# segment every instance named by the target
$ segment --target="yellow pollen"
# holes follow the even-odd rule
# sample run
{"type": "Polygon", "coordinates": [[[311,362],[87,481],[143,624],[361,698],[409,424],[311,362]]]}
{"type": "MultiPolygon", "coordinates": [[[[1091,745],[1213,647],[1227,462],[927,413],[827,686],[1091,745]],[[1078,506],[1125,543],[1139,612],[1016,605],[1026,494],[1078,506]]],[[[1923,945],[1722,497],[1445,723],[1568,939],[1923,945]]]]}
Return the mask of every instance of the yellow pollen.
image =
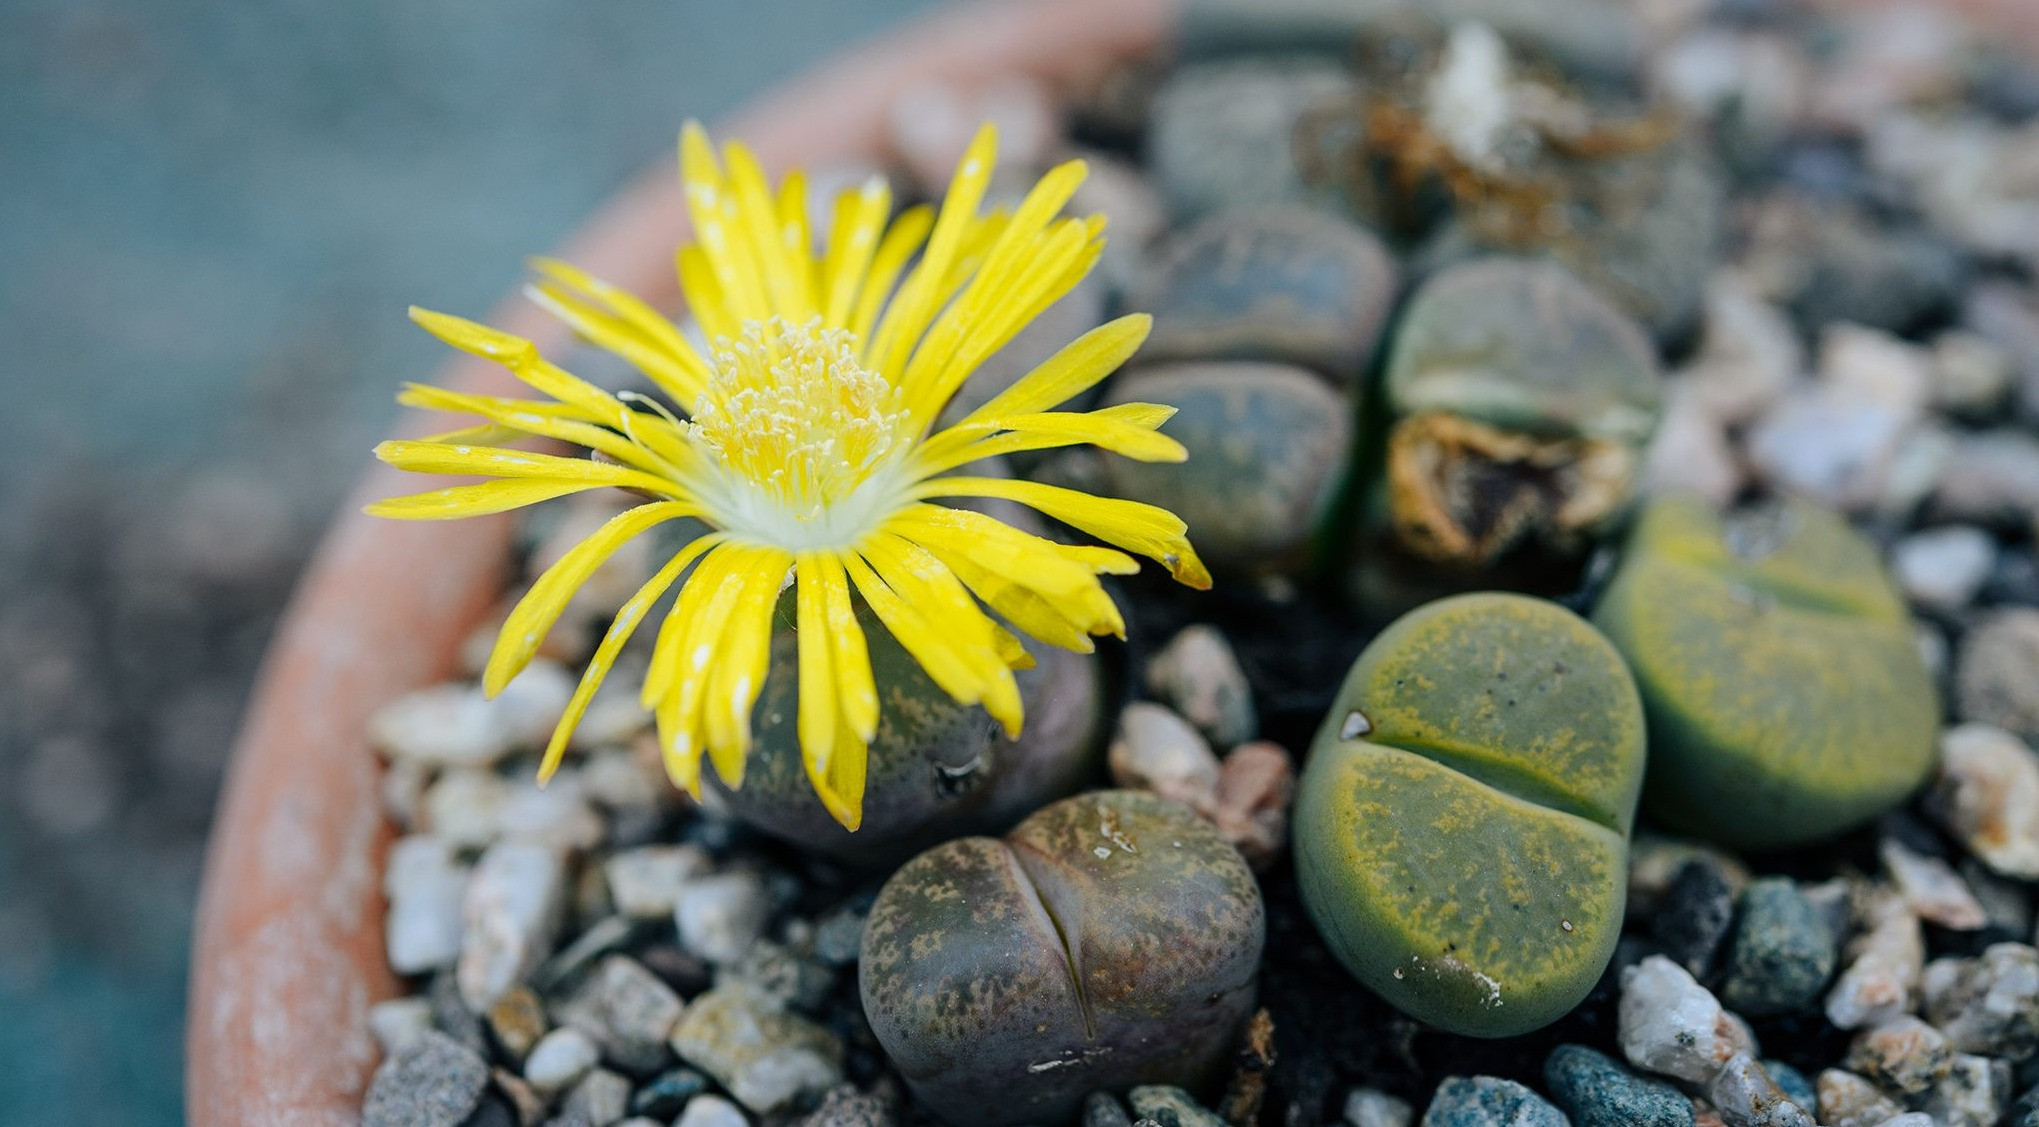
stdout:
{"type": "Polygon", "coordinates": [[[845,501],[861,513],[870,500],[864,489],[910,447],[913,436],[905,432],[898,388],[857,361],[854,336],[844,330],[823,328],[819,317],[798,325],[776,316],[766,321],[745,321],[741,337],[719,339],[714,345],[712,371],[685,432],[717,462],[731,512],[725,514],[738,529],[787,546],[855,531],[847,528],[790,528],[787,523],[838,526],[845,501]]]}

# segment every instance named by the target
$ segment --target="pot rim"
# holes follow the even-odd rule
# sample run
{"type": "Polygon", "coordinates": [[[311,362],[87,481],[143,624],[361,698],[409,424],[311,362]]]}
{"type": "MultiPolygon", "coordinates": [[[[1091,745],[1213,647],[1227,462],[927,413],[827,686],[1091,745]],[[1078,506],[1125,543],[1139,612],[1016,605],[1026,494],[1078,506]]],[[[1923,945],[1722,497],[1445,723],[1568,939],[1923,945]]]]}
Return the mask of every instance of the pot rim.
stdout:
{"type": "MultiPolygon", "coordinates": [[[[208,849],[199,902],[186,1026],[186,1114],[193,1125],[353,1124],[379,1054],[366,1024],[369,1006],[400,991],[383,953],[382,863],[394,833],[381,808],[381,766],[366,738],[368,719],[383,702],[452,672],[461,640],[504,588],[512,525],[508,515],[418,524],[368,518],[361,505],[408,489],[398,471],[376,465],[359,480],[313,557],[272,640],[235,743],[208,849]]],[[[1096,79],[1114,62],[1161,47],[1180,0],[977,0],[909,23],[777,88],[714,130],[747,141],[768,171],[884,156],[892,102],[911,86],[934,81],[971,90],[1019,74],[1065,87],[1096,79]]],[[[568,239],[559,256],[666,309],[681,304],[669,257],[687,234],[684,200],[670,157],[639,175],[568,239]]],[[[566,327],[514,295],[494,309],[488,322],[555,353],[572,343],[566,327]]],[[[432,382],[489,394],[515,394],[520,386],[500,367],[458,355],[440,367],[432,382]]],[[[446,419],[406,419],[412,434],[450,427],[446,419]]]]}

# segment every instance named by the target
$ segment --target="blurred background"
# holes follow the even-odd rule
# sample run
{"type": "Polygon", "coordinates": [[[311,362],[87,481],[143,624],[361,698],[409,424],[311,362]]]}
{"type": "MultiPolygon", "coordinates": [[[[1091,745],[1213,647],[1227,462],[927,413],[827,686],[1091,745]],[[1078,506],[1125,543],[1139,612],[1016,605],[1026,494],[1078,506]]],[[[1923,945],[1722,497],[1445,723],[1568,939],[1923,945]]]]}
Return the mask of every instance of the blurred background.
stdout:
{"type": "Polygon", "coordinates": [[[546,251],[635,171],[668,155],[685,117],[714,118],[828,53],[935,5],[932,0],[272,0],[0,0],[0,448],[9,451],[0,470],[0,1124],[145,1125],[181,1122],[181,1030],[191,916],[209,817],[238,715],[270,630],[318,533],[394,417],[397,384],[429,375],[445,351],[403,317],[409,302],[479,317],[520,278],[524,256],[546,251]]]}

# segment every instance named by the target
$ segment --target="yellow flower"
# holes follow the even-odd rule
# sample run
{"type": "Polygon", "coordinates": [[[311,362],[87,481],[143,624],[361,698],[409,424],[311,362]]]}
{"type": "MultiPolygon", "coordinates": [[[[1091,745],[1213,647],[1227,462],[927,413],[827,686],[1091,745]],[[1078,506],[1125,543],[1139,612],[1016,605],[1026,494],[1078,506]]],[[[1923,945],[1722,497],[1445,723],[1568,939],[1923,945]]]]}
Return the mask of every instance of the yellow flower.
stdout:
{"type": "Polygon", "coordinates": [[[708,346],[703,350],[647,304],[559,262],[541,261],[531,295],[588,339],[634,363],[680,412],[641,396],[614,396],[545,361],[530,342],[456,317],[413,309],[412,319],[456,348],[500,362],[547,399],[492,398],[411,385],[400,402],[480,416],[484,425],[423,441],[385,441],[376,455],[399,469],[494,479],[380,501],[369,513],[415,520],[498,512],[592,488],[619,487],[647,497],[578,544],[537,580],[505,622],[482,679],[492,695],[524,668],[578,586],[624,542],[666,521],[693,517],[710,527],[663,564],[613,619],[546,751],[541,775],[555,771],[573,729],[631,633],[676,582],[680,591],[660,627],[640,695],[655,719],[669,775],[698,797],[703,752],[729,787],[740,786],[780,592],[794,586],[799,696],[797,730],[807,775],[830,812],[851,830],[860,823],[867,746],[878,724],[877,698],[853,592],[947,694],[985,709],[1017,736],[1023,711],[1012,671],[1030,662],[1008,624],[1045,642],[1088,653],[1093,635],[1123,635],[1123,619],[1096,577],[1138,570],[1130,556],[1105,547],[1063,545],[940,501],[972,497],[1013,500],[1123,549],[1159,560],[1184,584],[1209,586],[1180,519],[1156,507],[1051,486],[953,472],[995,454],[1085,444],[1146,461],[1181,461],[1184,448],[1156,432],[1173,408],[1134,403],[1083,413],[1052,410],[1117,369],[1145,340],[1150,318],[1128,315],[1088,332],[956,424],[931,434],[938,415],[972,371],[1087,274],[1103,249],[1103,217],[1059,217],[1086,172],[1080,161],[1052,169],[1014,209],[980,213],[997,142],[986,125],[965,153],[938,214],[919,206],[890,219],[890,190],[878,178],[837,197],[825,246],[811,238],[804,178],[795,171],[774,189],[746,148],[731,142],[718,157],[700,127],[683,131],[680,168],[697,243],[678,252],[678,278],[708,346]],[[594,458],[563,457],[495,445],[524,436],[560,440],[590,449],[594,458]]]}

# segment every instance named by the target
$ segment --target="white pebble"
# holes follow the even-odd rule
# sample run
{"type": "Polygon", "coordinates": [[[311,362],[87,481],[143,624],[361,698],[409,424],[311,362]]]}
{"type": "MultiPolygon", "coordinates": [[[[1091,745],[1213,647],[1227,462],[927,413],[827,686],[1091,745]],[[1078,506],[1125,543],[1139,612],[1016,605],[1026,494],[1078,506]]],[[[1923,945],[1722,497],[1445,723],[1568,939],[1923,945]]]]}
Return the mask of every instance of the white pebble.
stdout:
{"type": "Polygon", "coordinates": [[[763,935],[771,913],[770,897],[762,880],[755,873],[740,871],[694,878],[681,886],[673,913],[681,944],[688,951],[714,964],[735,963],[763,935]]]}
{"type": "Polygon", "coordinates": [[[1892,571],[1906,595],[1916,604],[1933,610],[1956,611],[1970,605],[1995,566],[1997,551],[1995,540],[1981,529],[1965,525],[1953,525],[1917,533],[1902,540],[1891,550],[1892,571]]]}
{"type": "Polygon", "coordinates": [[[1705,1085],[1736,1052],[1753,1050],[1745,1026],[1723,1009],[1717,999],[1678,964],[1660,955],[1653,955],[1624,971],[1618,1014],[1618,1038],[1624,1054],[1635,1067],[1705,1085]]]}
{"type": "Polygon", "coordinates": [[[500,842],[486,851],[476,866],[463,903],[464,934],[455,977],[462,998],[473,1012],[482,1013],[511,986],[523,981],[551,949],[565,907],[567,879],[562,853],[547,846],[522,842],[500,842]]]}
{"type": "Polygon", "coordinates": [[[463,925],[462,900],[470,879],[470,867],[458,862],[453,845],[436,837],[414,835],[398,840],[390,850],[384,874],[384,891],[389,903],[385,921],[385,940],[390,967],[400,974],[416,974],[453,964],[462,949],[463,925]]]}
{"type": "Polygon", "coordinates": [[[1914,852],[1894,839],[1887,839],[1880,843],[1880,855],[1886,870],[1906,902],[1920,918],[1951,930],[1976,930],[1988,924],[1987,914],[1956,872],[1943,861],[1914,852]]]}
{"type": "Polygon", "coordinates": [[[572,675],[556,662],[537,658],[493,700],[487,699],[478,685],[444,683],[413,692],[388,703],[371,718],[370,733],[374,744],[391,758],[436,766],[489,766],[516,748],[542,745],[563,713],[575,685],[572,675]]]}
{"type": "Polygon", "coordinates": [[[1941,753],[1929,807],[1949,830],[1973,855],[1997,873],[2022,880],[2039,880],[2039,755],[2013,735],[1985,724],[1966,724],[1946,731],[1941,738],[1941,753]]]}
{"type": "Polygon", "coordinates": [[[1839,1029],[1861,1029],[1902,1015],[1910,1010],[1924,963],[1924,939],[1917,916],[1900,900],[1880,906],[1868,931],[1851,943],[1849,964],[1828,994],[1824,1009],[1831,1023],[1839,1029]]]}
{"type": "Polygon", "coordinates": [[[1344,1104],[1344,1118],[1349,1127],[1408,1127],[1414,1118],[1413,1108],[1408,1102],[1374,1089],[1358,1087],[1349,1094],[1344,1104]]]}
{"type": "Polygon", "coordinates": [[[617,910],[636,919],[656,919],[672,914],[677,904],[681,888],[690,880],[708,872],[711,862],[705,851],[694,845],[653,845],[631,849],[612,855],[605,864],[604,871],[617,910]]]}
{"type": "Polygon", "coordinates": [[[573,1085],[589,1073],[599,1062],[599,1051],[592,1038],[579,1029],[570,1026],[550,1031],[534,1046],[525,1062],[524,1077],[539,1093],[550,1095],[573,1085]]]}
{"type": "Polygon", "coordinates": [[[435,836],[463,849],[480,850],[491,844],[502,834],[504,808],[509,796],[509,785],[492,770],[457,768],[445,771],[425,792],[422,802],[422,826],[435,836]]]}
{"type": "Polygon", "coordinates": [[[1257,721],[1249,683],[1226,637],[1214,627],[1200,624],[1184,628],[1148,663],[1146,674],[1149,687],[1201,732],[1218,748],[1232,748],[1253,738],[1257,730],[1257,721]]]}
{"type": "Polygon", "coordinates": [[[728,1100],[711,1094],[701,1094],[690,1099],[672,1127],[747,1127],[747,1121],[741,1110],[728,1100]]]}
{"type": "Polygon", "coordinates": [[[1205,739],[1188,721],[1162,705],[1137,700],[1125,707],[1107,757],[1113,779],[1119,786],[1148,790],[1208,815],[1214,810],[1221,765],[1205,739]]]}
{"type": "Polygon", "coordinates": [[[370,1007],[368,1017],[371,1031],[386,1058],[394,1056],[432,1026],[430,1003],[424,997],[408,996],[379,1002],[370,1007]]]}

